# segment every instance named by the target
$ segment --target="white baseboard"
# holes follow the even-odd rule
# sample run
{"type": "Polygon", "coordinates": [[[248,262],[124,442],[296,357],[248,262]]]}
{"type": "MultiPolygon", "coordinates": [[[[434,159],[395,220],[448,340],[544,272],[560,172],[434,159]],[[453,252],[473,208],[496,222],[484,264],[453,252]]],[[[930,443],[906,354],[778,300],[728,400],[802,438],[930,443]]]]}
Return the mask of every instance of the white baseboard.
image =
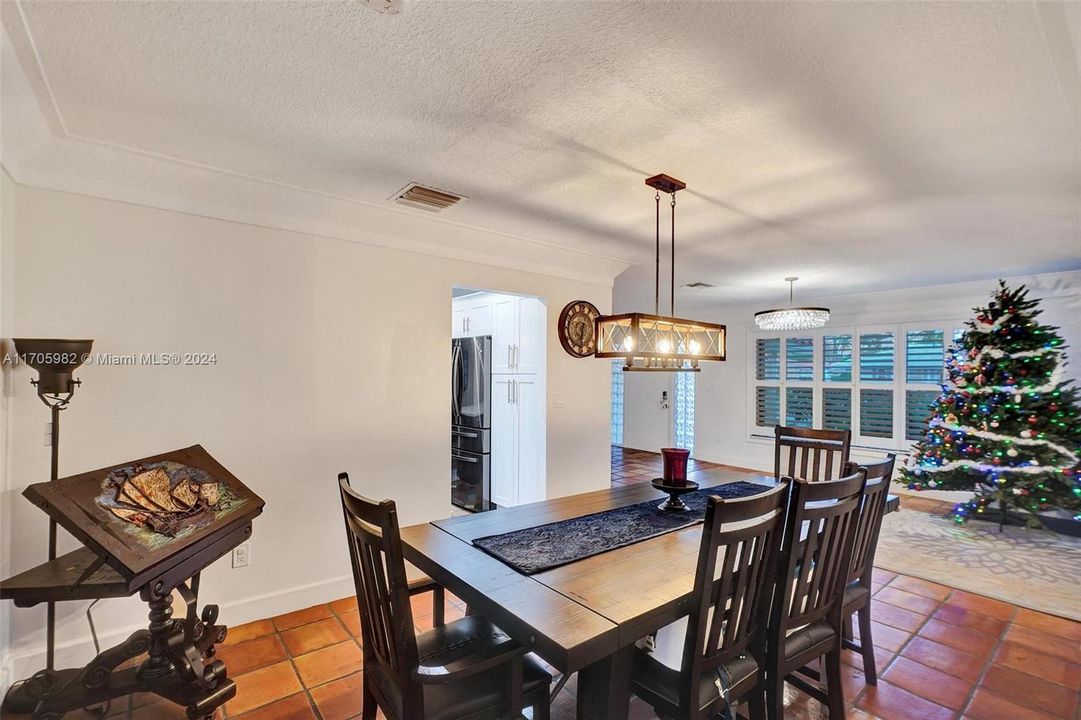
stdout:
{"type": "MultiPolygon", "coordinates": [[[[229,627],[302,609],[354,594],[352,575],[347,575],[279,591],[218,604],[220,609],[219,621],[229,627]]],[[[4,690],[17,680],[26,678],[45,667],[45,648],[38,643],[13,646],[0,661],[0,690],[4,690]]],[[[95,655],[92,636],[87,632],[83,636],[56,644],[56,667],[80,667],[95,655]]],[[[145,628],[145,624],[134,624],[130,626],[112,628],[98,633],[99,643],[103,649],[118,644],[136,630],[145,628]]],[[[201,602],[214,603],[214,597],[202,597],[201,602]]]]}

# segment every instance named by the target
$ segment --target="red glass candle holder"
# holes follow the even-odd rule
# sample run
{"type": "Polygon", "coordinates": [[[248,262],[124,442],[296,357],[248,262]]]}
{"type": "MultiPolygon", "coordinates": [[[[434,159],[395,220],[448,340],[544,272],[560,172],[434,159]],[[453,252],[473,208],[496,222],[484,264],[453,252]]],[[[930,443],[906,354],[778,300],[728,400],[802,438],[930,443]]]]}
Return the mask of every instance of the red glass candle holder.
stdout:
{"type": "Polygon", "coordinates": [[[689,451],[682,448],[662,448],[663,466],[663,474],[666,484],[679,485],[685,484],[687,479],[687,466],[689,455],[689,451]]]}

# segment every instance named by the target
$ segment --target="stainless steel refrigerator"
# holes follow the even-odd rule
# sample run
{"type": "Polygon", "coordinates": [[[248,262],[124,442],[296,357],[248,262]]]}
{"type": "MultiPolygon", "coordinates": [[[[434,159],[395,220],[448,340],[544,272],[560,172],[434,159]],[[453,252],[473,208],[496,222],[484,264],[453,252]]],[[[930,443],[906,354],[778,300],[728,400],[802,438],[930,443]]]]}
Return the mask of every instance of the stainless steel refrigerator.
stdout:
{"type": "Polygon", "coordinates": [[[491,501],[490,453],[491,445],[491,350],[492,340],[490,335],[452,339],[452,349],[451,500],[454,505],[472,511],[483,511],[495,508],[491,501]]]}

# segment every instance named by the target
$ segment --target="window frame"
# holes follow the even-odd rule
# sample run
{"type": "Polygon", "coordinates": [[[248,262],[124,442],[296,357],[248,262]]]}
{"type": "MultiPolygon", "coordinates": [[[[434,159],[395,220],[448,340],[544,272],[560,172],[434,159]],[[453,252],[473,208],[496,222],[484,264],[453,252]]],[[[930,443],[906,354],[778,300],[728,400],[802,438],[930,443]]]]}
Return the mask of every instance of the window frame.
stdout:
{"type": "Polygon", "coordinates": [[[750,438],[757,440],[773,439],[773,427],[757,426],[756,387],[779,387],[779,419],[783,425],[787,417],[786,391],[790,387],[813,387],[813,427],[822,427],[824,415],[824,389],[848,389],[850,393],[850,409],[849,426],[852,431],[852,446],[875,450],[907,452],[915,441],[906,439],[907,390],[933,390],[941,392],[941,384],[907,382],[907,333],[911,330],[942,330],[944,357],[954,343],[954,331],[965,328],[963,320],[938,320],[877,323],[864,323],[829,325],[819,329],[796,331],[764,331],[751,327],[748,331],[748,381],[747,386],[748,408],[746,420],[750,438]],[[893,333],[893,380],[888,382],[864,381],[860,379],[860,335],[887,332],[893,333]],[[864,389],[890,390],[892,394],[892,438],[861,435],[860,430],[860,391],[864,389]],[[828,335],[851,335],[852,369],[850,382],[824,381],[824,337],[828,335]],[[812,381],[787,381],[787,363],[786,342],[789,337],[812,337],[814,372],[812,381]],[[775,338],[780,340],[780,371],[778,380],[758,380],[756,369],[757,340],[775,338]]]}

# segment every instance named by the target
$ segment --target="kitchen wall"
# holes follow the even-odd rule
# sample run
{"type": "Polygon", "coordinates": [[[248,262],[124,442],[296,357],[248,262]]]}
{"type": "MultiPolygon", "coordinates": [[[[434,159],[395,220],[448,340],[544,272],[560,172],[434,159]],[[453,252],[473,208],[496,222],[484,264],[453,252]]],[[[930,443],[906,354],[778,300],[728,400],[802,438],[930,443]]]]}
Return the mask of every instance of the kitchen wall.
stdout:
{"type": "MultiPolygon", "coordinates": [[[[224,623],[233,625],[344,596],[352,590],[335,477],[346,469],[363,495],[397,500],[404,525],[449,515],[449,365],[451,289],[455,284],[539,296],[548,304],[547,492],[550,498],[609,485],[609,365],[570,357],[560,349],[554,319],[569,300],[586,299],[609,311],[611,286],[549,276],[19,185],[4,175],[0,264],[4,336],[91,337],[98,353],[213,352],[217,364],[206,366],[86,366],[77,373],[84,382],[62,419],[61,475],[199,443],[267,501],[265,514],[255,521],[250,567],[233,570],[224,559],[204,574],[202,598],[220,604],[224,623]]],[[[26,485],[48,479],[49,454],[42,440],[47,411],[31,388],[32,370],[6,367],[4,400],[10,440],[2,489],[4,573],[22,571],[46,559],[46,516],[19,495],[26,485]]],[[[7,660],[18,678],[41,667],[45,609],[14,609],[4,603],[7,660]]],[[[60,605],[60,665],[89,660],[84,602],[60,605]]],[[[136,601],[108,600],[95,613],[107,642],[145,624],[146,606],[136,601]]],[[[62,551],[77,545],[65,534],[62,551]]]]}
{"type": "MultiPolygon", "coordinates": [[[[773,440],[750,438],[748,386],[753,372],[749,351],[753,341],[753,313],[761,307],[720,307],[710,312],[694,312],[695,319],[724,323],[728,329],[727,361],[704,364],[696,379],[696,409],[695,456],[704,460],[773,472],[773,440]]],[[[878,293],[814,299],[814,304],[832,308],[832,325],[968,320],[973,306],[986,304],[997,282],[992,280],[878,293]]],[[[1027,283],[1033,297],[1043,298],[1043,321],[1060,326],[1073,362],[1066,366],[1066,376],[1081,381],[1081,271],[1009,277],[1011,284],[1027,283]]],[[[669,387],[671,379],[663,374],[627,373],[625,379],[625,446],[655,451],[668,443],[668,413],[659,404],[661,390],[669,387]]],[[[620,286],[624,279],[618,278],[614,292],[616,313],[630,311],[621,298],[630,294],[620,286]]],[[[869,459],[882,455],[879,451],[853,452],[856,459],[869,459]]]]}

